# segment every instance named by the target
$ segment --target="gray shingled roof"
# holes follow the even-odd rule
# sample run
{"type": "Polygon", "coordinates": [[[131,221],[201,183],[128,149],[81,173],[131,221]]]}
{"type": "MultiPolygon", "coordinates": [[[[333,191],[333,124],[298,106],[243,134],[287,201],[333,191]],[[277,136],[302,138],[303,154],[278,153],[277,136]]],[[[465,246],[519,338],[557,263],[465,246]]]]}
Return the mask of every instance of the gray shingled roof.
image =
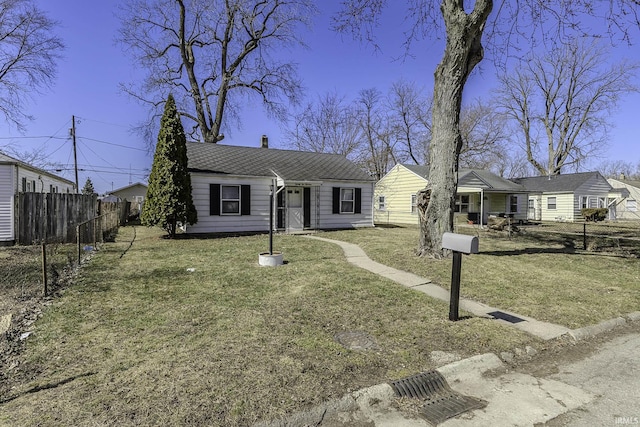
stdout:
{"type": "Polygon", "coordinates": [[[469,185],[473,185],[471,182],[477,179],[483,182],[487,187],[483,186],[484,189],[496,191],[519,192],[524,192],[526,191],[525,187],[514,182],[501,177],[489,171],[480,169],[460,169],[459,174],[459,186],[469,185]]]}
{"type": "Polygon", "coordinates": [[[572,192],[576,190],[591,178],[600,176],[599,177],[604,180],[604,179],[599,172],[584,172],[582,173],[566,174],[546,176],[519,178],[512,179],[513,181],[522,185],[529,191],[542,192],[572,192]]]}
{"type": "Polygon", "coordinates": [[[427,179],[428,178],[429,168],[428,166],[416,165],[403,164],[402,166],[406,167],[408,169],[417,175],[425,179],[427,179]]]}
{"type": "Polygon", "coordinates": [[[188,167],[190,171],[199,172],[206,172],[229,175],[274,177],[273,172],[285,180],[298,181],[318,181],[329,180],[352,181],[370,181],[374,179],[342,155],[263,148],[246,147],[205,143],[187,143],[188,167]]]}
{"type": "MultiPolygon", "coordinates": [[[[521,192],[527,191],[523,186],[512,181],[503,178],[489,171],[478,169],[460,169],[459,174],[459,186],[470,185],[474,185],[470,181],[480,180],[485,185],[481,185],[484,189],[498,191],[521,192]]],[[[427,179],[429,170],[428,166],[414,165],[402,165],[419,176],[427,179]]]]}

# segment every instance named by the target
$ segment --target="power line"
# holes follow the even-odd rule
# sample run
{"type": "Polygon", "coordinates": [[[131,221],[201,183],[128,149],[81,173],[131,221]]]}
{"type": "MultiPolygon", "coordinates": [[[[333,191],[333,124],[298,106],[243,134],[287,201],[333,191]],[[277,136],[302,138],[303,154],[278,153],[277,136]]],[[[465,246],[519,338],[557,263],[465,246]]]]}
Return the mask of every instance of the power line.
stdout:
{"type": "Polygon", "coordinates": [[[145,152],[148,152],[146,151],[148,150],[139,148],[127,146],[96,139],[91,138],[87,137],[77,137],[82,140],[86,140],[105,144],[118,147],[145,152]]]}

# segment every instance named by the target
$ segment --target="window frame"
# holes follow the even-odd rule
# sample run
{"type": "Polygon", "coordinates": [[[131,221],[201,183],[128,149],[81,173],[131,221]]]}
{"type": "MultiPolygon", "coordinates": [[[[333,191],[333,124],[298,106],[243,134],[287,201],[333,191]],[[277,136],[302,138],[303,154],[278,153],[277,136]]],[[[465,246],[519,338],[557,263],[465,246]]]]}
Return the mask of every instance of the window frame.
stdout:
{"type": "Polygon", "coordinates": [[[625,205],[626,210],[630,212],[637,212],[638,210],[637,204],[637,200],[633,199],[627,199],[625,205]]]}
{"type": "Polygon", "coordinates": [[[509,213],[518,213],[519,211],[519,197],[516,195],[510,195],[509,198],[509,213]],[[515,209],[513,209],[514,207],[515,205],[515,209]]]}
{"type": "Polygon", "coordinates": [[[340,187],[340,197],[339,201],[340,205],[339,212],[341,214],[355,214],[356,195],[356,191],[354,187],[340,187]],[[345,210],[343,205],[346,203],[351,203],[351,210],[345,210]],[[351,199],[345,199],[344,196],[349,190],[351,193],[351,199]]]}
{"type": "Polygon", "coordinates": [[[378,210],[382,211],[386,211],[386,196],[384,195],[379,195],[378,198],[378,210]]]}
{"type": "Polygon", "coordinates": [[[457,194],[456,197],[454,211],[456,213],[469,213],[469,209],[471,205],[471,201],[470,196],[469,194],[457,194]],[[466,196],[466,202],[463,202],[462,198],[466,196]],[[466,207],[466,210],[463,210],[463,207],[466,207]]]}
{"type": "Polygon", "coordinates": [[[557,197],[555,196],[548,196],[547,199],[547,210],[557,210],[557,197]],[[553,200],[553,205],[551,202],[552,198],[553,200]]]}
{"type": "Polygon", "coordinates": [[[241,185],[235,184],[220,184],[220,216],[240,216],[242,212],[242,208],[241,206],[242,202],[242,198],[241,191],[242,193],[241,185]],[[224,187],[233,187],[237,189],[237,198],[224,198],[224,187]],[[224,207],[224,202],[237,202],[237,212],[225,212],[224,207]]]}
{"type": "Polygon", "coordinates": [[[416,214],[417,212],[417,194],[412,194],[411,197],[410,206],[410,210],[411,214],[416,214]]]}

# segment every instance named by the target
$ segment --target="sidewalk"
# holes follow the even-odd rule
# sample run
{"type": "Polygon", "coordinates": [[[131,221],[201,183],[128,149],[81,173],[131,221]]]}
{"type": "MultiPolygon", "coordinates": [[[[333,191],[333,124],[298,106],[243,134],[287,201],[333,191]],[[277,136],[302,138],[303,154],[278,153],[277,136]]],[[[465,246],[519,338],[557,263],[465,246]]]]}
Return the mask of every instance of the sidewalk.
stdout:
{"type": "MultiPolygon", "coordinates": [[[[350,263],[396,282],[405,286],[424,293],[432,297],[449,303],[450,292],[426,279],[413,274],[390,267],[371,260],[358,245],[341,241],[328,239],[311,235],[304,236],[304,237],[328,242],[341,246],[347,259],[350,263]]],[[[486,305],[469,299],[460,298],[460,308],[476,316],[488,318],[524,331],[545,340],[550,340],[572,332],[569,328],[563,326],[536,320],[532,318],[486,305]]]]}

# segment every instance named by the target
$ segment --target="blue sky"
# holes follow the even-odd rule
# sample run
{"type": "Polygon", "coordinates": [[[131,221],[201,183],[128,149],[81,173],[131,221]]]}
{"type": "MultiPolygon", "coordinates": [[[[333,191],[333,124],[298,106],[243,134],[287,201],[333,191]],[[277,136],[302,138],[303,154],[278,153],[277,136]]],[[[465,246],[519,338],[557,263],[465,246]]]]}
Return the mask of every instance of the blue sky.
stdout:
{"type": "MultiPolygon", "coordinates": [[[[147,153],[144,141],[129,129],[147,116],[146,109],[119,91],[118,84],[142,77],[114,41],[119,24],[114,14],[117,1],[56,0],[55,5],[49,0],[37,0],[38,4],[62,25],[58,32],[67,46],[54,86],[42,95],[36,95],[27,112],[36,118],[27,124],[27,132],[22,135],[2,122],[0,148],[9,143],[21,151],[42,150],[50,160],[65,165],[59,174],[74,181],[72,143],[68,137],[72,114],[76,116],[80,187],[90,176],[97,191],[101,193],[145,179],[152,162],[152,154],[147,153]]],[[[401,78],[413,82],[430,92],[433,84],[433,71],[442,54],[442,42],[426,40],[414,46],[414,58],[393,61],[402,52],[402,33],[396,29],[402,24],[402,15],[389,14],[378,36],[383,51],[375,53],[371,48],[329,31],[329,17],[339,1],[318,2],[322,13],[316,20],[313,31],[305,36],[309,49],[292,52],[309,99],[332,90],[351,99],[359,90],[374,87],[385,93],[390,85],[401,78]]],[[[612,132],[607,157],[612,160],[640,161],[638,114],[640,95],[633,94],[623,99],[618,110],[611,118],[616,127],[612,132]]],[[[267,134],[273,147],[283,146],[281,125],[268,119],[259,106],[250,106],[243,113],[244,128],[235,131],[222,142],[227,144],[258,146],[261,134],[267,134]]],[[[494,84],[493,69],[486,60],[479,70],[472,75],[465,90],[465,100],[488,97],[494,84]]],[[[640,60],[640,50],[636,47],[621,46],[615,52],[615,56],[640,60]]]]}

